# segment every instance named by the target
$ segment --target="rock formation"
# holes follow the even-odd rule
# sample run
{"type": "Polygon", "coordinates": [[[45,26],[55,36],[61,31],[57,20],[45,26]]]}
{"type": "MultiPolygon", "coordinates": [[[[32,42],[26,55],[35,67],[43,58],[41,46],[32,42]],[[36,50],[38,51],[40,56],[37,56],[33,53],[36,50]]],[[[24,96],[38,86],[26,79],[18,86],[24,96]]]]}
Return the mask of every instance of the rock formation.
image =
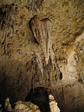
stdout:
{"type": "Polygon", "coordinates": [[[24,100],[31,88],[34,88],[39,86],[48,88],[48,90],[52,93],[56,100],[61,111],[64,112],[83,112],[84,110],[84,0],[4,0],[0,1],[0,103],[4,104],[3,103],[8,96],[13,105],[17,100],[24,100]],[[32,23],[33,25],[29,24],[32,23]]]}

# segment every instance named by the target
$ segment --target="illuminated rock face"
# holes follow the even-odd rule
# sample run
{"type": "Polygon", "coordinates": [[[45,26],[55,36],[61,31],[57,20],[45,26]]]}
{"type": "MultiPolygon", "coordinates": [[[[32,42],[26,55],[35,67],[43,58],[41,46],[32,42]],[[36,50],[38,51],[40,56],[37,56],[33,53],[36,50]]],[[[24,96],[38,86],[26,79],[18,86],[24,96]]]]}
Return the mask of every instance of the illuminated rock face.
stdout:
{"type": "Polygon", "coordinates": [[[32,90],[30,92],[26,98],[26,100],[27,102],[18,101],[16,102],[14,107],[12,108],[10,101],[9,97],[8,99],[7,97],[5,101],[5,105],[4,108],[5,106],[5,111],[11,112],[15,111],[13,112],[60,112],[59,107],[58,109],[57,103],[54,98],[55,97],[50,94],[48,94],[47,89],[42,87],[37,87],[39,88],[35,88],[32,90]]]}
{"type": "MultiPolygon", "coordinates": [[[[65,110],[69,112],[73,111],[73,107],[75,111],[83,108],[84,103],[83,102],[84,97],[83,93],[84,89],[84,47],[84,31],[83,33],[84,27],[84,0],[28,0],[2,0],[0,3],[0,98],[0,102],[4,102],[5,97],[10,97],[11,100],[12,98],[12,102],[16,102],[16,100],[24,100],[26,95],[31,88],[40,86],[49,88],[49,90],[54,89],[55,93],[54,96],[58,104],[61,108],[61,110],[65,110]],[[36,31],[31,32],[30,26],[29,25],[30,21],[35,15],[38,16],[40,23],[40,28],[38,25],[34,27],[38,29],[40,35],[37,34],[39,33],[33,33],[36,31]],[[46,22],[42,22],[47,18],[51,22],[47,24],[43,24],[46,22]],[[38,42],[36,42],[35,38],[36,38],[38,42]],[[51,41],[47,41],[48,38],[51,41]],[[48,25],[48,27],[45,26],[48,25]],[[49,26],[50,23],[50,28],[49,26]],[[43,41],[42,43],[40,42],[43,41]],[[60,103],[62,102],[63,104],[60,103]]],[[[39,22],[35,22],[34,25],[38,23],[39,22]]]]}
{"type": "Polygon", "coordinates": [[[60,110],[57,105],[57,103],[52,95],[49,95],[49,97],[50,103],[49,101],[51,112],[60,112],[60,110]]]}
{"type": "Polygon", "coordinates": [[[30,102],[27,103],[19,101],[18,103],[17,101],[14,111],[17,112],[40,112],[39,108],[37,106],[30,102]]]}
{"type": "MultiPolygon", "coordinates": [[[[44,111],[40,111],[39,107],[38,107],[32,103],[30,102],[25,103],[25,102],[18,101],[16,104],[15,109],[14,108],[15,112],[23,111],[21,112],[32,112],[30,111],[34,112],[32,111],[37,112],[42,112],[44,111]]],[[[49,98],[50,112],[60,112],[60,109],[58,108],[57,103],[52,95],[50,93],[49,98]]],[[[47,112],[47,110],[45,111],[47,112]]],[[[49,111],[48,110],[48,112],[49,112],[49,111]]]]}
{"type": "MultiPolygon", "coordinates": [[[[25,102],[18,101],[16,104],[14,111],[17,112],[41,112],[37,106],[30,102],[25,103],[25,102]]],[[[51,112],[60,112],[60,111],[55,100],[54,99],[50,99],[53,101],[50,101],[50,106],[51,112]]]]}

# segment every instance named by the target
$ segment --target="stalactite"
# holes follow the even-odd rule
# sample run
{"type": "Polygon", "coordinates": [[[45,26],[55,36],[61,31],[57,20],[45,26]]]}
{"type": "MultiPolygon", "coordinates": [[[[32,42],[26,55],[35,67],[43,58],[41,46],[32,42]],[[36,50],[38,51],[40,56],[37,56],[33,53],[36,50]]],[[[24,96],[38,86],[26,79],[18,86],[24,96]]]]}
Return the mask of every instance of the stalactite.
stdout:
{"type": "MultiPolygon", "coordinates": [[[[51,21],[47,18],[40,20],[38,16],[35,16],[29,21],[29,25],[32,33],[35,40],[42,50],[44,55],[45,61],[45,66],[53,66],[51,67],[50,68],[51,71],[49,73],[48,72],[46,73],[50,75],[50,80],[52,83],[53,79],[53,73],[52,71],[56,71],[57,79],[59,79],[60,75],[60,71],[58,66],[57,63],[56,59],[55,54],[52,47],[52,43],[51,28],[52,28],[51,25],[52,27],[51,21]]],[[[40,54],[35,51],[36,59],[36,61],[41,72],[43,78],[44,71],[44,67],[40,54]]]]}
{"type": "Polygon", "coordinates": [[[51,57],[52,63],[53,65],[55,61],[55,55],[52,48],[51,32],[51,21],[47,18],[41,20],[36,16],[35,16],[30,20],[29,25],[34,37],[35,38],[37,42],[40,46],[41,47],[45,57],[45,61],[47,65],[48,64],[49,58],[50,57],[51,57]]]}
{"type": "Polygon", "coordinates": [[[36,60],[38,64],[38,66],[41,72],[41,73],[43,77],[43,66],[41,58],[39,54],[40,53],[36,53],[36,58],[37,56],[36,60]]]}

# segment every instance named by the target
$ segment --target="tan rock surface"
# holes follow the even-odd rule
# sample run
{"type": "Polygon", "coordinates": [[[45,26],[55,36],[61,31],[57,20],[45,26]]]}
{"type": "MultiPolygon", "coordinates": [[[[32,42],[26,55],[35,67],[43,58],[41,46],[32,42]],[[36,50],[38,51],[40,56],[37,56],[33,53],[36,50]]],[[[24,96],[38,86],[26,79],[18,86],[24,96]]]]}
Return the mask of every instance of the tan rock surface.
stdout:
{"type": "MultiPolygon", "coordinates": [[[[79,102],[79,109],[83,104],[84,106],[84,101],[81,100],[84,99],[83,90],[84,92],[84,84],[83,86],[84,80],[84,31],[84,0],[30,0],[0,0],[0,93],[1,99],[3,99],[10,96],[13,102],[20,99],[24,99],[28,92],[32,86],[39,86],[39,85],[48,87],[53,88],[51,87],[56,88],[57,94],[55,92],[55,95],[59,101],[57,102],[61,101],[58,94],[61,94],[57,91],[61,84],[61,90],[63,85],[63,87],[66,92],[66,88],[67,89],[67,96],[65,92],[64,93],[65,96],[68,97],[70,93],[68,90],[73,91],[75,90],[73,86],[69,88],[65,87],[65,85],[73,85],[74,83],[80,86],[75,87],[76,89],[78,94],[77,98],[81,96],[82,93],[82,97],[79,102]],[[34,36],[29,26],[29,22],[36,14],[40,19],[41,20],[47,18],[51,21],[51,36],[49,37],[52,43],[53,54],[52,57],[55,56],[55,58],[48,59],[50,60],[46,66],[44,53],[43,51],[39,44],[36,43],[34,36]],[[54,67],[52,62],[57,63],[54,67]],[[52,59],[56,59],[53,62],[52,59]],[[42,74],[43,71],[43,76],[42,74]]],[[[72,102],[66,100],[63,108],[65,108],[68,103],[67,102],[71,103],[72,102]]],[[[71,92],[72,94],[72,99],[76,94],[75,92],[71,92]]],[[[67,112],[70,108],[74,107],[69,105],[67,107],[67,112]]],[[[45,30],[43,27],[43,32],[45,32],[45,30]]],[[[63,97],[65,101],[65,97],[63,96],[63,97]]],[[[41,30],[41,28],[38,29],[41,30]]]]}

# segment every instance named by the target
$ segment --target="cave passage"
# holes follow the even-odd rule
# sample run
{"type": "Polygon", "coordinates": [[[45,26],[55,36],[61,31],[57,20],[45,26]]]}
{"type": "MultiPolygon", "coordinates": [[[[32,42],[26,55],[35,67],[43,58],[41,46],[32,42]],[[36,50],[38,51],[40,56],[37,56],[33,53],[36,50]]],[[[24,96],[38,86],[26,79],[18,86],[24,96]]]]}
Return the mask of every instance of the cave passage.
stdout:
{"type": "Polygon", "coordinates": [[[49,100],[49,95],[47,89],[43,87],[36,87],[38,88],[31,89],[29,93],[25,99],[25,101],[30,101],[38,106],[41,112],[52,112],[50,111],[49,100]]]}

